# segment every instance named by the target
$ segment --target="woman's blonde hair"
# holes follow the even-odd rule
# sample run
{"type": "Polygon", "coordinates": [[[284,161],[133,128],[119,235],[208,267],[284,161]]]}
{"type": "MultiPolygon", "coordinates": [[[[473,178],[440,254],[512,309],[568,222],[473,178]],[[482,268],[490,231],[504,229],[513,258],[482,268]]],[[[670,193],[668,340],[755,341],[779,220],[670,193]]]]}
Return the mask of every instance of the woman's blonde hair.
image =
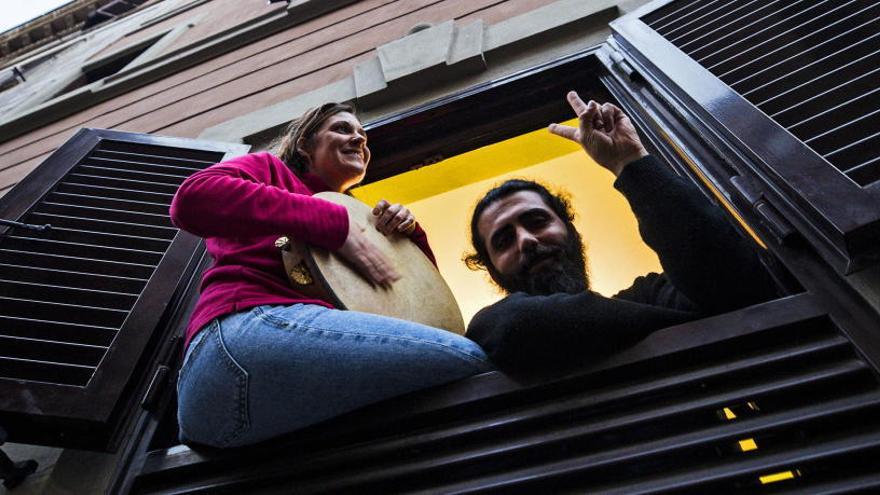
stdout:
{"type": "Polygon", "coordinates": [[[308,159],[297,150],[297,144],[301,138],[305,142],[309,141],[328,118],[336,114],[346,112],[355,114],[355,110],[351,105],[332,102],[308,110],[300,117],[291,121],[283,133],[274,142],[271,148],[278,157],[296,172],[301,173],[308,171],[308,159]]]}

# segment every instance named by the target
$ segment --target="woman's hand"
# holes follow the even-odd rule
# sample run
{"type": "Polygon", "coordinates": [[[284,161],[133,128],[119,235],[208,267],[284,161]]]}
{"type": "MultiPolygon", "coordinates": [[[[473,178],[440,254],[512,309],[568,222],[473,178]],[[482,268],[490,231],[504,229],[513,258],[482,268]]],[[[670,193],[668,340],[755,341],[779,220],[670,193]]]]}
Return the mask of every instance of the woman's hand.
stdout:
{"type": "Polygon", "coordinates": [[[616,106],[610,103],[600,105],[592,100],[586,105],[575,91],[570,91],[567,95],[568,102],[579,119],[579,128],[550,123],[549,131],[554,134],[571,140],[581,144],[585,151],[600,165],[618,176],[627,164],[647,155],[638,135],[629,118],[616,106]]]}
{"type": "Polygon", "coordinates": [[[375,224],[377,230],[381,233],[386,236],[394,232],[400,233],[404,235],[409,235],[415,230],[416,226],[414,215],[405,207],[400,204],[391,204],[384,199],[379,201],[372,211],[373,215],[377,217],[375,224]]]}
{"type": "Polygon", "coordinates": [[[350,221],[348,234],[344,244],[336,251],[343,257],[352,264],[359,273],[372,283],[386,288],[390,287],[393,282],[400,279],[400,275],[382,252],[364,235],[362,227],[350,221]]]}

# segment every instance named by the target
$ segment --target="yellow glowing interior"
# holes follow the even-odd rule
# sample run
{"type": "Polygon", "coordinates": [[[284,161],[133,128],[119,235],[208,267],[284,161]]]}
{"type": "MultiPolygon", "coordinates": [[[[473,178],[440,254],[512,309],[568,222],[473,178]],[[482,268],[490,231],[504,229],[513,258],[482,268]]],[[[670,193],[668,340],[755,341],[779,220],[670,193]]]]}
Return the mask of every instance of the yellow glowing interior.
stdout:
{"type": "Polygon", "coordinates": [[[787,480],[793,479],[801,473],[795,471],[786,471],[765,475],[759,477],[759,481],[763,484],[767,484],[787,480]]]}
{"type": "Polygon", "coordinates": [[[745,439],[738,442],[740,447],[741,451],[745,452],[759,449],[755,440],[751,438],[748,439],[745,439]]]}
{"type": "Polygon", "coordinates": [[[575,144],[541,129],[460,155],[429,166],[355,189],[352,194],[371,205],[382,199],[407,205],[427,232],[441,272],[456,298],[466,323],[477,311],[502,297],[483,272],[471,272],[461,263],[462,254],[470,249],[469,230],[470,216],[475,204],[489,188],[510,178],[525,178],[538,180],[554,189],[562,189],[570,193],[577,216],[575,224],[586,242],[593,290],[609,296],[630,285],[635,277],[661,269],[656,254],[641,241],[634,216],[622,195],[613,188],[614,176],[596,164],[575,144]]]}

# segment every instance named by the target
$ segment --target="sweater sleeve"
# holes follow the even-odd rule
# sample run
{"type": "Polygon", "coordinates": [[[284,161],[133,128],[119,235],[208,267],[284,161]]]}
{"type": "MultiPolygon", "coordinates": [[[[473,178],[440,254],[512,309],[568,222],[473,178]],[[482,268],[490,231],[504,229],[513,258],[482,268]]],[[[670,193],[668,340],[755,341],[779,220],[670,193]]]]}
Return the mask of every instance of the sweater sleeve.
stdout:
{"type": "Polygon", "coordinates": [[[676,289],[680,291],[704,313],[712,314],[731,310],[770,299],[776,296],[773,282],[760,260],[754,244],[738,232],[729,222],[720,208],[710,203],[692,183],[677,175],[654,157],[648,156],[628,165],[615,182],[614,186],[625,195],[638,221],[640,233],[645,242],[657,252],[665,275],[676,289]]]}
{"type": "MultiPolygon", "coordinates": [[[[348,235],[348,214],[344,207],[309,195],[292,192],[273,184],[273,173],[270,154],[251,154],[220,163],[192,175],[184,181],[173,198],[170,210],[172,222],[180,228],[204,238],[214,237],[225,238],[283,235],[293,235],[307,242],[329,250],[339,249],[348,235]]],[[[303,185],[303,192],[309,192],[303,185]]]]}
{"type": "Polygon", "coordinates": [[[410,240],[418,246],[418,247],[432,263],[437,268],[437,264],[435,256],[429,244],[427,234],[417,222],[416,227],[410,235],[410,240]]]}
{"type": "Polygon", "coordinates": [[[532,296],[522,293],[516,293],[482,310],[475,315],[468,328],[467,337],[480,344],[494,363],[504,369],[547,368],[585,362],[592,356],[599,356],[631,346],[657,330],[693,319],[695,315],[689,312],[618,299],[607,298],[592,292],[575,294],[555,294],[547,296],[532,296]]]}

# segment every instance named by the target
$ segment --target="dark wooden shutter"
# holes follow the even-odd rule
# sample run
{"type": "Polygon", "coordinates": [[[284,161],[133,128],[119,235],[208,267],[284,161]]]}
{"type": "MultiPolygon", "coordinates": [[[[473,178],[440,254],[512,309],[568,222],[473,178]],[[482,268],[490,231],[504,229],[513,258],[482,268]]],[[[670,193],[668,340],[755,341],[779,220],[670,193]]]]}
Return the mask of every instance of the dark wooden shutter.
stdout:
{"type": "Polygon", "coordinates": [[[658,332],[633,348],[567,377],[511,379],[496,372],[382,404],[302,432],[293,438],[242,451],[194,451],[182,446],[150,453],[133,493],[164,493],[172,487],[188,493],[239,492],[260,493],[544,493],[775,493],[779,491],[832,493],[880,487],[876,461],[880,448],[880,383],[870,364],[857,352],[821,300],[807,293],[658,332]]]}
{"type": "Polygon", "coordinates": [[[758,182],[763,190],[744,192],[745,196],[765,197],[763,216],[785,217],[841,272],[852,272],[880,258],[880,124],[880,2],[861,0],[828,0],[819,2],[779,1],[770,2],[693,0],[656,1],[611,24],[619,53],[652,87],[690,120],[734,149],[751,168],[744,173],[758,182]]]}
{"type": "Polygon", "coordinates": [[[0,424],[10,432],[10,441],[106,449],[124,415],[125,404],[133,403],[136,386],[146,371],[145,352],[160,337],[168,312],[204,250],[198,238],[172,227],[167,211],[177,186],[189,175],[234,154],[245,153],[246,147],[84,128],[3,198],[0,210],[2,218],[37,224],[52,224],[46,233],[22,228],[4,228],[0,237],[0,424]]]}

